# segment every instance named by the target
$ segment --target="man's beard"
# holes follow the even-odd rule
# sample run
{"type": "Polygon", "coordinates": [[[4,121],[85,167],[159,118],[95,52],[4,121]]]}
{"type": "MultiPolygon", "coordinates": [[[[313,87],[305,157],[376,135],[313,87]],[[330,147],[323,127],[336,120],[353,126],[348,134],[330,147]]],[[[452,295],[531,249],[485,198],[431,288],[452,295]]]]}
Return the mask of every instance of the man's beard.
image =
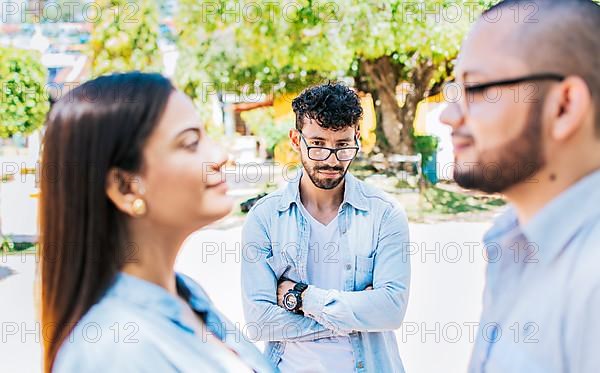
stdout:
{"type": "Polygon", "coordinates": [[[461,170],[457,163],[454,169],[454,178],[458,185],[468,189],[477,189],[487,193],[497,193],[502,192],[515,185],[528,179],[543,167],[547,163],[543,153],[542,138],[542,112],[544,100],[543,99],[533,105],[528,115],[525,127],[521,134],[507,143],[492,150],[488,150],[480,153],[477,162],[473,165],[461,170]]]}
{"type": "Polygon", "coordinates": [[[344,179],[346,173],[349,168],[349,166],[344,169],[343,167],[316,166],[312,167],[303,159],[301,159],[302,163],[307,174],[314,185],[318,188],[328,190],[333,189],[339,185],[344,179]],[[333,178],[325,178],[317,172],[321,170],[324,171],[333,171],[340,172],[340,176],[333,178]]]}

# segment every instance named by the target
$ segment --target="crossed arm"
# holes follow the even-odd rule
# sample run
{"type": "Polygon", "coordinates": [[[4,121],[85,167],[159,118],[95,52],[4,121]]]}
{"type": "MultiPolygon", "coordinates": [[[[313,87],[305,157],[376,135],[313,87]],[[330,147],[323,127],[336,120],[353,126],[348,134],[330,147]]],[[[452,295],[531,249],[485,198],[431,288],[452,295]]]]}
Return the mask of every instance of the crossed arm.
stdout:
{"type": "Polygon", "coordinates": [[[272,254],[268,232],[266,227],[255,214],[250,213],[242,234],[244,249],[242,267],[242,286],[244,309],[247,321],[257,327],[260,332],[257,340],[270,341],[298,341],[313,340],[334,335],[345,335],[354,331],[381,331],[397,329],[401,325],[407,306],[410,277],[410,264],[407,253],[409,240],[408,225],[404,212],[398,208],[388,210],[384,216],[374,257],[373,281],[372,288],[354,292],[320,289],[311,285],[303,294],[303,315],[288,312],[280,306],[281,298],[294,283],[284,281],[279,284],[277,276],[265,259],[272,254]]]}
{"type": "Polygon", "coordinates": [[[268,235],[263,226],[251,212],[244,227],[242,234],[243,247],[242,276],[242,297],[245,316],[247,324],[258,330],[257,336],[252,339],[259,341],[309,341],[335,335],[334,331],[326,328],[313,319],[287,311],[278,305],[277,299],[278,279],[273,270],[267,262],[266,258],[272,254],[268,235]]]}

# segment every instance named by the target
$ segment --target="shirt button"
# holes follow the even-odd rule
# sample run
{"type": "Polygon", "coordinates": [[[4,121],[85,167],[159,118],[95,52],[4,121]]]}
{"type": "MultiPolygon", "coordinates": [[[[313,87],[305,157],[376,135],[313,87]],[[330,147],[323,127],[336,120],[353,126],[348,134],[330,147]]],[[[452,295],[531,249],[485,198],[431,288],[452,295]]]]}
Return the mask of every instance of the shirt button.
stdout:
{"type": "Polygon", "coordinates": [[[345,269],[348,271],[352,269],[350,268],[352,268],[350,264],[346,264],[345,269]]]}
{"type": "Polygon", "coordinates": [[[363,362],[358,362],[357,364],[357,368],[360,369],[364,368],[363,362]]]}

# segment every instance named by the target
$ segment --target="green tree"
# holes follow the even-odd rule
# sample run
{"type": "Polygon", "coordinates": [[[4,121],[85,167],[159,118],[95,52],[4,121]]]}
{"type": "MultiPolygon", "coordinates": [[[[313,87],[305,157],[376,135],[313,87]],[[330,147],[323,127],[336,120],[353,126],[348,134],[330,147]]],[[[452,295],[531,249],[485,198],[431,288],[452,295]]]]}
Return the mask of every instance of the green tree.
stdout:
{"type": "Polygon", "coordinates": [[[49,107],[49,103],[45,88],[47,80],[47,70],[42,64],[39,52],[12,48],[0,47],[0,82],[1,86],[0,99],[0,138],[9,138],[16,134],[28,135],[42,126],[49,107]]]}
{"type": "Polygon", "coordinates": [[[151,0],[138,0],[134,1],[120,0],[100,0],[95,8],[102,9],[100,14],[89,17],[96,20],[89,43],[92,65],[92,74],[96,76],[112,72],[121,72],[135,70],[151,72],[160,71],[162,66],[162,57],[158,47],[159,24],[156,3],[151,0]]]}
{"type": "Polygon", "coordinates": [[[369,30],[369,32],[351,32],[347,43],[355,53],[355,60],[350,68],[360,89],[371,92],[378,103],[379,132],[384,134],[388,150],[405,154],[414,153],[413,124],[418,103],[424,98],[437,86],[451,75],[453,61],[457,54],[462,40],[479,7],[472,3],[441,0],[433,1],[387,1],[384,7],[375,7],[366,3],[357,2],[351,5],[355,8],[352,18],[346,20],[347,26],[359,30],[369,30]]]}
{"type": "Polygon", "coordinates": [[[313,82],[352,76],[358,89],[372,93],[377,102],[379,132],[385,135],[387,150],[409,154],[414,152],[412,129],[417,104],[437,85],[450,75],[453,61],[466,31],[481,7],[478,3],[449,0],[389,0],[385,1],[339,0],[326,2],[305,0],[291,2],[267,0],[237,1],[205,1],[181,0],[178,20],[182,56],[179,72],[186,77],[182,81],[187,93],[191,93],[207,80],[216,83],[218,89],[242,92],[296,92],[313,82]],[[401,85],[405,88],[402,103],[397,98],[397,88],[401,85]]]}

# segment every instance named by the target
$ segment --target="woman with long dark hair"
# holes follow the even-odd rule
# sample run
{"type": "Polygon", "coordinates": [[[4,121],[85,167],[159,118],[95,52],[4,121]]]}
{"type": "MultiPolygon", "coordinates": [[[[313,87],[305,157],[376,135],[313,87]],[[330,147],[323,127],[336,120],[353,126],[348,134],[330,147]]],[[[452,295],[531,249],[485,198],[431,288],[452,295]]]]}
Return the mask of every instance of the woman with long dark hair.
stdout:
{"type": "Polygon", "coordinates": [[[101,77],[79,86],[56,103],[49,114],[42,152],[40,221],[41,275],[41,314],[45,372],[142,372],[211,372],[272,371],[259,351],[230,323],[216,310],[200,286],[187,277],[174,272],[174,262],[184,240],[192,233],[229,213],[232,206],[221,169],[226,159],[219,146],[208,138],[190,99],[175,89],[167,79],[157,74],[127,73],[101,77]]]}

